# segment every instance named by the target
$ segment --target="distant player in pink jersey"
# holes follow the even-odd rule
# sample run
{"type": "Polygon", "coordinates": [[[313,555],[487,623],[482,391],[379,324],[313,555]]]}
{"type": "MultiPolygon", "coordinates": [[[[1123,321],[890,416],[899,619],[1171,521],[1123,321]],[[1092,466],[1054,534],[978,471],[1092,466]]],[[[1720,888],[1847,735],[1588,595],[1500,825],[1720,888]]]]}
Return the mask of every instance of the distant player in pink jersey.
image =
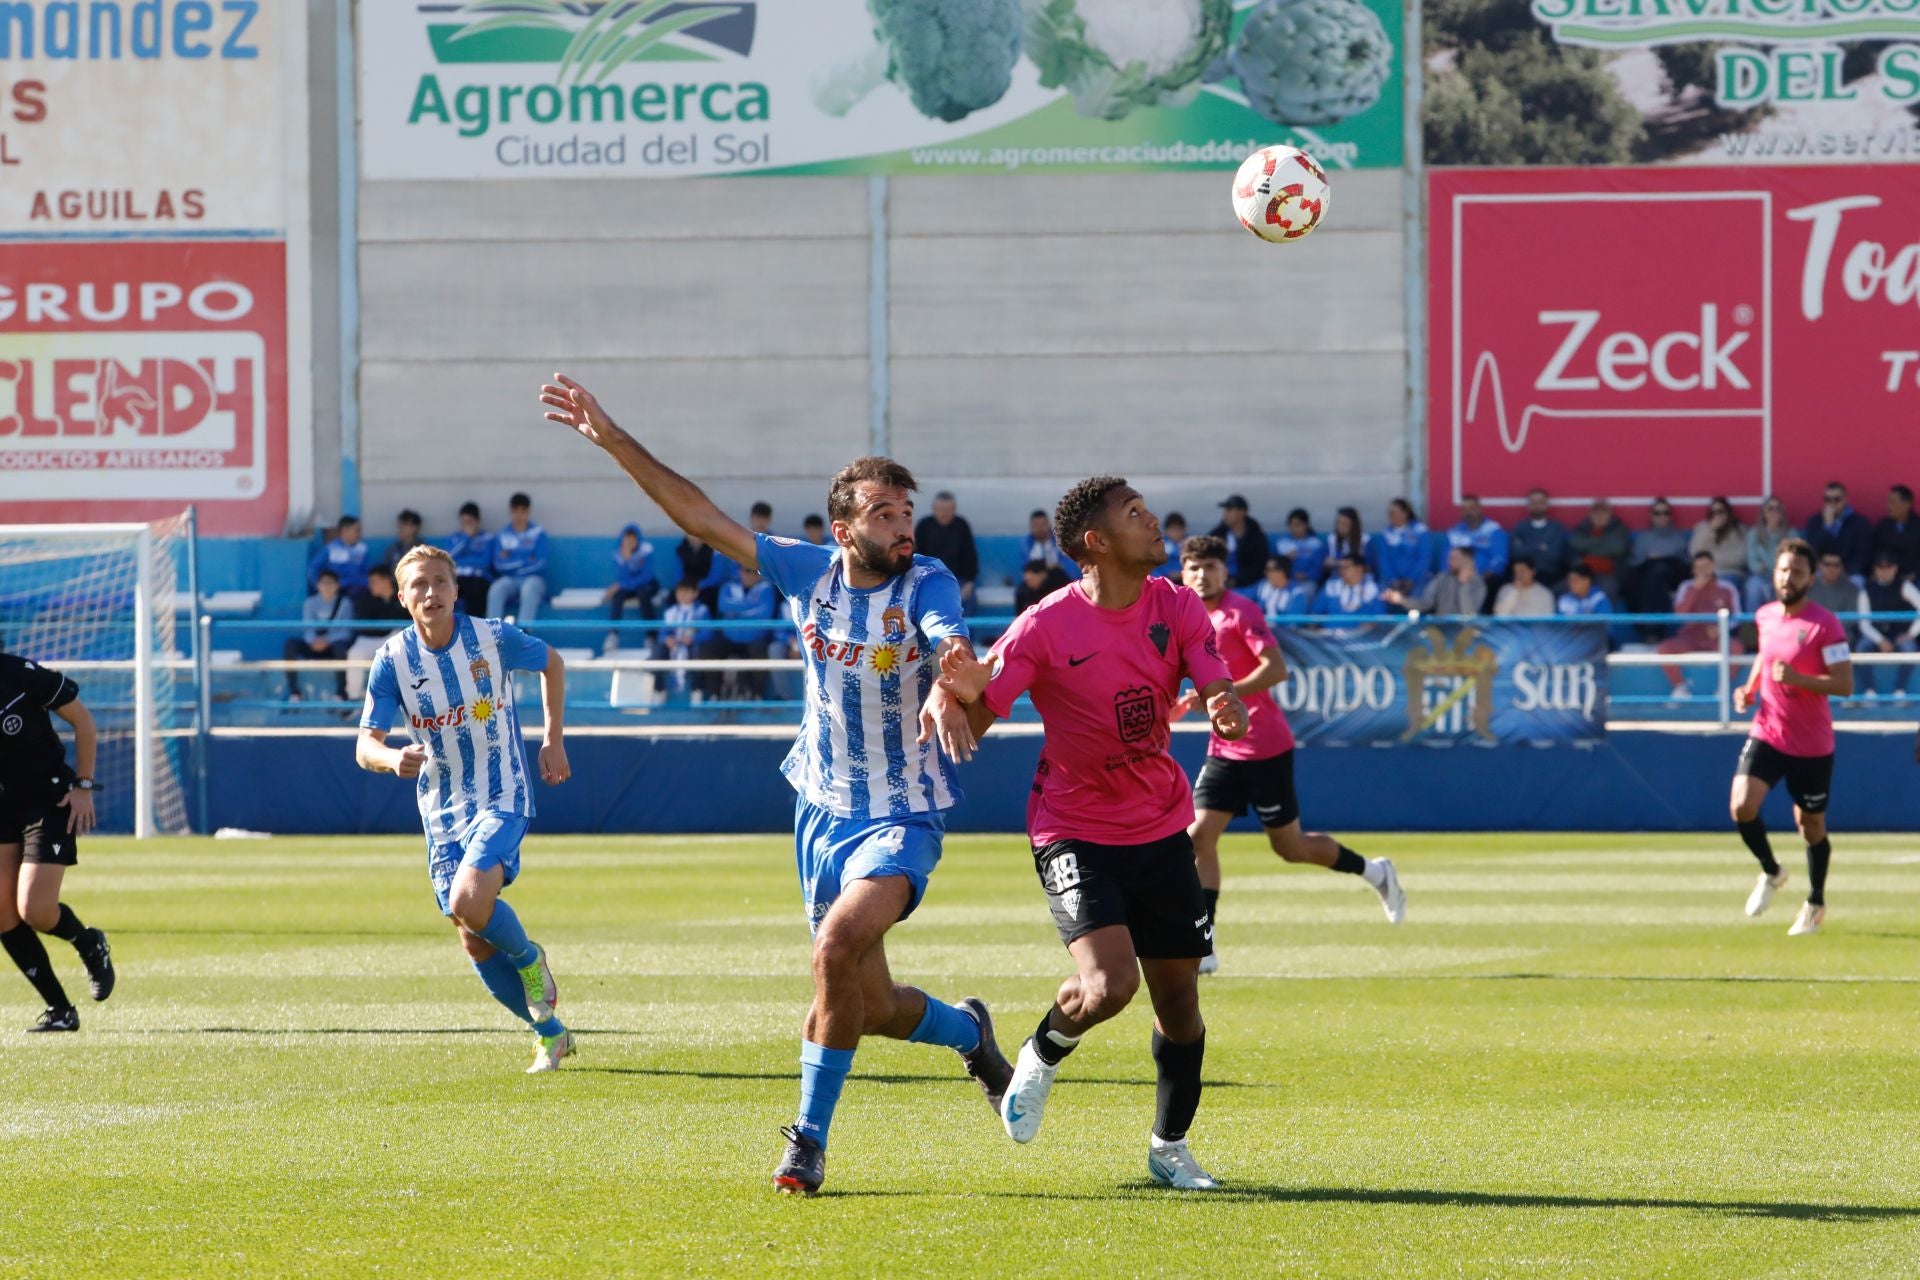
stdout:
{"type": "Polygon", "coordinates": [[[1806,843],[1810,893],[1788,934],[1795,937],[1818,932],[1825,917],[1824,888],[1831,855],[1826,819],[1835,747],[1829,698],[1850,696],[1854,686],[1849,644],[1842,626],[1831,612],[1808,599],[1815,553],[1807,542],[1794,538],[1782,541],[1773,567],[1777,600],[1758,610],[1759,645],[1756,661],[1747,682],[1733,693],[1736,713],[1756,709],[1751,734],[1741,751],[1732,788],[1731,813],[1741,835],[1763,869],[1745,907],[1748,916],[1760,916],[1789,877],[1774,857],[1760,813],[1763,801],[1774,783],[1784,780],[1795,807],[1796,824],[1806,843]]]}
{"type": "MultiPolygon", "coordinates": [[[[1365,859],[1330,836],[1302,831],[1294,777],[1294,739],[1284,711],[1270,690],[1288,677],[1284,657],[1257,603],[1227,589],[1226,548],[1222,539],[1200,536],[1187,539],[1181,550],[1181,580],[1200,597],[1211,617],[1221,655],[1248,710],[1249,731],[1235,742],[1212,735],[1206,760],[1194,784],[1195,821],[1189,830],[1210,915],[1215,923],[1214,949],[1200,967],[1202,974],[1218,970],[1217,902],[1222,880],[1218,854],[1219,838],[1229,823],[1251,806],[1275,852],[1287,862],[1309,864],[1364,877],[1379,895],[1390,923],[1399,924],[1405,917],[1405,897],[1390,859],[1365,859]]],[[[1190,694],[1176,702],[1172,713],[1176,719],[1195,708],[1197,695],[1190,694]]]]}
{"type": "Polygon", "coordinates": [[[1029,608],[993,648],[990,665],[958,654],[944,660],[941,687],[929,702],[950,697],[964,703],[975,738],[1028,693],[1045,724],[1045,742],[1029,801],[1028,826],[1037,870],[1059,933],[1077,965],[1019,1057],[1001,1106],[1008,1134],[1023,1144],[1036,1136],[1056,1070],[1090,1028],[1121,1013],[1145,979],[1155,1015],[1152,1049],[1159,1085],[1147,1170],[1156,1182],[1179,1189],[1212,1190],[1218,1186],[1187,1149],[1187,1134],[1199,1102],[1205,1030],[1198,1003],[1198,966],[1210,949],[1211,925],[1187,832],[1194,816],[1186,775],[1169,753],[1169,712],[1184,679],[1193,679],[1216,733],[1229,742],[1247,733],[1248,715],[1217,649],[1212,623],[1197,595],[1153,573],[1168,557],[1158,521],[1124,479],[1104,476],[1083,481],[1061,499],[1053,522],[1060,547],[1082,567],[1083,576],[1029,608]]]}

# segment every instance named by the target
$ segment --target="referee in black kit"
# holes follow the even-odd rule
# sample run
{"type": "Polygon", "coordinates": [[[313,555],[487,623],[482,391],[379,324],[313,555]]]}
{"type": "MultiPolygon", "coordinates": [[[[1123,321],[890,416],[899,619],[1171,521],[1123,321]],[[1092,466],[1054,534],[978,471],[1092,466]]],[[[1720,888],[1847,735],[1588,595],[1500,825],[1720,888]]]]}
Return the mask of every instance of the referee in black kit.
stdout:
{"type": "Polygon", "coordinates": [[[65,870],[76,864],[78,838],[95,827],[93,771],[97,741],[95,724],[71,679],[19,656],[0,652],[0,944],[48,1006],[29,1032],[76,1031],[80,1018],[55,973],[38,933],[46,933],[73,944],[86,970],[92,999],[102,1001],[112,993],[115,977],[106,936],[99,928],[86,928],[59,896],[65,870]],[[51,721],[55,714],[73,727],[78,771],[67,764],[64,747],[51,721]]]}

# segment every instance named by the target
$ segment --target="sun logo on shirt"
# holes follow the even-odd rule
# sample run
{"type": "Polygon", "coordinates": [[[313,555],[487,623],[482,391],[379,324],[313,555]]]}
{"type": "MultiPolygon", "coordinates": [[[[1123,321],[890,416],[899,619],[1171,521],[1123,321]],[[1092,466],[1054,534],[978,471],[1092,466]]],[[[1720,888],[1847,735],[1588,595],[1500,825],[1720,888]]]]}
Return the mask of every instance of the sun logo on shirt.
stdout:
{"type": "Polygon", "coordinates": [[[490,699],[482,698],[475,702],[472,712],[473,717],[477,722],[484,723],[490,720],[495,713],[495,705],[490,699]]]}
{"type": "Polygon", "coordinates": [[[871,656],[871,667],[877,673],[883,675],[891,674],[897,671],[900,665],[900,651],[896,645],[880,645],[873,648],[871,656]]]}

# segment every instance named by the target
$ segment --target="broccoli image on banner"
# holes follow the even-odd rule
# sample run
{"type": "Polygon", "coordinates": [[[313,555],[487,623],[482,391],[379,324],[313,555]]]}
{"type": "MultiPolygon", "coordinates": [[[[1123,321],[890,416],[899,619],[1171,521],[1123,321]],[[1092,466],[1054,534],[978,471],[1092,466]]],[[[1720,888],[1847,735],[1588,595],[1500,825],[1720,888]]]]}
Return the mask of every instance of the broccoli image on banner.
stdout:
{"type": "Polygon", "coordinates": [[[1019,0],[868,0],[875,43],[858,58],[829,73],[813,86],[814,103],[827,114],[842,117],[886,79],[899,86],[922,116],[952,122],[997,102],[1007,93],[1020,48],[1022,17],[1019,0]]]}
{"type": "Polygon", "coordinates": [[[1324,124],[1338,121],[1374,106],[1393,69],[1393,45],[1375,13],[1355,0],[1266,0],[1248,15],[1227,60],[1252,108],[1273,122],[1287,124],[1324,124]]]}
{"type": "Polygon", "coordinates": [[[1143,106],[1184,105],[1196,95],[1203,73],[1225,52],[1232,15],[1232,0],[1026,0],[1028,8],[1025,47],[1045,88],[1067,88],[1082,116],[1116,120],[1143,106]]]}

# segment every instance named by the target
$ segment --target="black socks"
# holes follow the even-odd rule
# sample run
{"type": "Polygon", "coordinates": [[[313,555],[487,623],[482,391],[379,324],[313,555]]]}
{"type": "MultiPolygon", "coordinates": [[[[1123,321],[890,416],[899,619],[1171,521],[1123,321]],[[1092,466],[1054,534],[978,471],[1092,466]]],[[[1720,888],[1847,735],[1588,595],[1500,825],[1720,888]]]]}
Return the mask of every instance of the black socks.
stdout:
{"type": "Polygon", "coordinates": [[[1156,1028],[1152,1034],[1151,1051],[1158,1069],[1154,1136],[1165,1142],[1177,1142],[1184,1139],[1195,1115],[1202,1090],[1201,1073],[1206,1035],[1189,1044],[1176,1044],[1168,1039],[1156,1028]]]}
{"type": "Polygon", "coordinates": [[[1779,873],[1780,867],[1771,849],[1765,822],[1757,817],[1749,822],[1740,822],[1736,824],[1740,836],[1768,875],[1773,877],[1779,873]]]}
{"type": "Polygon", "coordinates": [[[1815,906],[1824,906],[1824,889],[1832,851],[1830,839],[1825,837],[1818,841],[1807,847],[1807,861],[1810,885],[1810,890],[1807,901],[1815,906]]]}
{"type": "Polygon", "coordinates": [[[48,932],[53,936],[71,944],[77,944],[84,929],[83,925],[68,905],[63,902],[59,904],[59,918],[48,932]]]}
{"type": "Polygon", "coordinates": [[[23,921],[12,929],[0,934],[0,945],[34,987],[48,1008],[70,1008],[70,1002],[53,969],[46,951],[36,931],[23,921]]]}
{"type": "Polygon", "coordinates": [[[1054,1009],[1050,1009],[1042,1019],[1032,1038],[1036,1053],[1047,1065],[1056,1066],[1078,1046],[1079,1038],[1051,1029],[1050,1020],[1054,1009]]]}
{"type": "Polygon", "coordinates": [[[1338,845],[1338,854],[1331,870],[1338,872],[1364,876],[1366,868],[1365,858],[1343,845],[1338,845]]]}

